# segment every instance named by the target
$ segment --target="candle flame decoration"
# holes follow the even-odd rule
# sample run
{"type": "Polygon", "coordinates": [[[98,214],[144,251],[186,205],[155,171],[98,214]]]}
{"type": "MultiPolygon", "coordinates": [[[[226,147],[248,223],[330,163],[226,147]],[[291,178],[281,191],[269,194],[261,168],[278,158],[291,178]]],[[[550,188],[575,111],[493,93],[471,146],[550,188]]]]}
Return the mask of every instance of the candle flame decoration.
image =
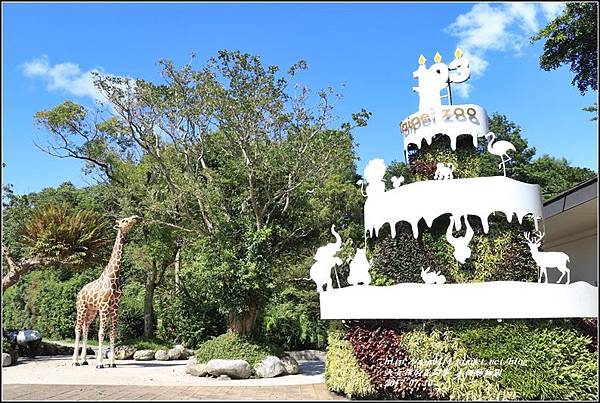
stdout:
{"type": "Polygon", "coordinates": [[[424,56],[422,55],[424,54],[421,54],[418,60],[419,64],[420,65],[424,65],[424,64],[426,60],[424,56]]]}
{"type": "Polygon", "coordinates": [[[434,55],[434,60],[436,63],[440,63],[442,59],[442,56],[438,53],[440,52],[436,52],[435,57],[434,55]]]}
{"type": "Polygon", "coordinates": [[[455,52],[455,56],[457,59],[461,58],[463,54],[460,48],[457,47],[456,51],[455,52]]]}

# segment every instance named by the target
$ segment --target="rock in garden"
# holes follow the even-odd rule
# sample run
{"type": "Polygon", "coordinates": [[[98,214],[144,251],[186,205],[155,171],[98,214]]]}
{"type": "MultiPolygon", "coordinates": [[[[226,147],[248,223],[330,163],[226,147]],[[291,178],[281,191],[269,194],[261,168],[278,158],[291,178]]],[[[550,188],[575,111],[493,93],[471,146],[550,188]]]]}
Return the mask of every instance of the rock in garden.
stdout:
{"type": "Polygon", "coordinates": [[[139,350],[134,353],[133,358],[134,360],[139,361],[147,361],[154,360],[155,356],[155,352],[152,350],[139,350]]]}
{"type": "Polygon", "coordinates": [[[157,350],[154,356],[155,359],[159,361],[168,361],[170,357],[169,356],[168,352],[164,350],[157,350]]]}
{"type": "Polygon", "coordinates": [[[284,356],[281,358],[281,362],[285,369],[285,373],[289,375],[291,375],[298,374],[299,370],[299,365],[298,363],[293,357],[289,356],[284,356]]]}
{"type": "Polygon", "coordinates": [[[12,349],[14,350],[9,351],[9,353],[11,357],[11,365],[17,363],[19,355],[17,349],[12,349]]]}
{"type": "Polygon", "coordinates": [[[131,359],[134,355],[138,349],[134,346],[128,345],[121,345],[123,346],[119,346],[115,347],[115,359],[118,360],[124,360],[131,359]]]}
{"type": "Polygon", "coordinates": [[[190,367],[186,367],[186,373],[187,373],[193,376],[202,377],[208,375],[208,365],[206,364],[195,364],[190,367]]]}
{"type": "Polygon", "coordinates": [[[285,372],[285,368],[279,358],[275,356],[267,356],[262,362],[255,365],[254,368],[256,375],[261,378],[271,378],[279,375],[285,372]]]}
{"type": "Polygon", "coordinates": [[[12,358],[10,354],[6,353],[2,353],[2,367],[4,367],[12,365],[12,358]]]}
{"type": "Polygon", "coordinates": [[[175,344],[174,349],[179,351],[180,352],[180,356],[179,359],[187,359],[190,357],[194,356],[194,350],[189,349],[185,348],[183,345],[176,345],[175,344]]]}
{"type": "Polygon", "coordinates": [[[178,348],[168,349],[168,355],[170,360],[177,360],[181,358],[181,351],[183,350],[176,349],[178,348]]]}
{"type": "Polygon", "coordinates": [[[220,375],[217,379],[218,380],[223,380],[221,381],[230,380],[232,379],[228,376],[226,375],[220,375]]]}
{"type": "MultiPolygon", "coordinates": [[[[36,354],[42,356],[51,356],[58,355],[58,346],[54,344],[45,342],[39,342],[38,348],[36,350],[36,354]]],[[[19,344],[22,345],[24,344],[19,344]]]]}
{"type": "Polygon", "coordinates": [[[197,364],[197,358],[194,356],[193,356],[188,359],[186,364],[186,368],[188,368],[192,366],[197,364]]]}
{"type": "Polygon", "coordinates": [[[234,360],[214,359],[207,362],[207,369],[210,375],[217,377],[221,375],[227,375],[233,378],[241,379],[245,379],[249,378],[252,372],[252,368],[250,367],[249,363],[244,360],[234,360]]]}

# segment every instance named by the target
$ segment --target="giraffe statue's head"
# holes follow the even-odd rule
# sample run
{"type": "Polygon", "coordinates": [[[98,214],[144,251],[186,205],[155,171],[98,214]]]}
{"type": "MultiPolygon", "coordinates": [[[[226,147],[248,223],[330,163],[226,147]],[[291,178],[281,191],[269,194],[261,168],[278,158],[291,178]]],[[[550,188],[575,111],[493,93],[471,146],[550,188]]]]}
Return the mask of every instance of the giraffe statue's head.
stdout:
{"type": "Polygon", "coordinates": [[[115,228],[119,229],[122,233],[124,235],[128,234],[127,233],[131,228],[141,217],[136,215],[134,215],[129,217],[117,220],[116,219],[116,223],[115,228]]]}

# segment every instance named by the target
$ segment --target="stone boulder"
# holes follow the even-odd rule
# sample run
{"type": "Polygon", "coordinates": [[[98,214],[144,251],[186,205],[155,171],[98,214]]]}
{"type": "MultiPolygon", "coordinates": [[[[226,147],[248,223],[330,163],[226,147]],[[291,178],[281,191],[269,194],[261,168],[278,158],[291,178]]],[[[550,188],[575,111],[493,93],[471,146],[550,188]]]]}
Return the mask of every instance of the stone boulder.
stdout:
{"type": "Polygon", "coordinates": [[[206,364],[195,364],[185,372],[193,376],[202,377],[206,376],[209,374],[208,369],[208,365],[206,364]]]}
{"type": "Polygon", "coordinates": [[[125,360],[133,358],[134,354],[136,353],[137,349],[135,346],[127,345],[121,345],[123,346],[119,346],[115,347],[115,359],[118,360],[125,360]]]}
{"type": "Polygon", "coordinates": [[[2,353],[2,367],[4,367],[9,366],[13,364],[11,355],[7,353],[2,353]]]}
{"type": "Polygon", "coordinates": [[[133,359],[137,361],[147,361],[154,360],[155,358],[155,352],[152,350],[138,350],[133,354],[133,359]]]}
{"type": "Polygon", "coordinates": [[[263,361],[259,363],[254,366],[254,370],[257,376],[261,378],[270,378],[275,377],[282,374],[286,371],[284,366],[279,358],[275,356],[267,356],[263,361]]]}
{"type": "Polygon", "coordinates": [[[160,349],[161,350],[157,350],[154,356],[155,359],[159,361],[168,361],[170,358],[169,354],[167,351],[160,349]]]}
{"type": "Polygon", "coordinates": [[[201,364],[197,363],[197,361],[196,357],[190,357],[187,362],[186,365],[186,373],[191,375],[194,376],[202,377],[208,375],[207,365],[205,364],[201,364]]]}
{"type": "Polygon", "coordinates": [[[291,375],[298,374],[299,370],[299,365],[297,361],[293,357],[289,356],[286,355],[281,358],[281,362],[285,369],[285,373],[289,375],[291,375]]]}
{"type": "Polygon", "coordinates": [[[188,368],[194,365],[198,364],[197,359],[195,356],[193,356],[188,359],[186,364],[186,368],[188,368]]]}
{"type": "Polygon", "coordinates": [[[167,353],[168,353],[169,360],[179,360],[181,356],[181,350],[174,348],[173,349],[169,349],[167,353]]]}
{"type": "Polygon", "coordinates": [[[234,360],[214,359],[207,362],[207,370],[209,374],[213,376],[218,377],[222,375],[226,375],[232,378],[237,379],[246,379],[250,377],[252,372],[252,369],[248,362],[244,360],[234,360]]]}
{"type": "Polygon", "coordinates": [[[179,351],[180,355],[178,359],[181,359],[186,360],[190,357],[194,356],[195,353],[194,350],[188,349],[186,348],[182,345],[175,345],[173,349],[179,351]]]}

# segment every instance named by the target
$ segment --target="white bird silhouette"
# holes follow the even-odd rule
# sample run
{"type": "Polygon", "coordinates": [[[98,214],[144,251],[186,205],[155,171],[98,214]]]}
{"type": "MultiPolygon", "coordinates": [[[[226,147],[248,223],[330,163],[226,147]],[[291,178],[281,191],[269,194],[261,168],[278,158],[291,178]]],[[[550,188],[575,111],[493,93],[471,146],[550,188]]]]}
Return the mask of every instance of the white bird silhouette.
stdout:
{"type": "Polygon", "coordinates": [[[391,181],[392,179],[393,187],[393,188],[397,188],[404,182],[405,178],[402,176],[398,177],[394,176],[392,176],[391,181]]]}
{"type": "Polygon", "coordinates": [[[495,133],[489,132],[485,137],[488,141],[487,149],[490,153],[501,157],[501,162],[498,166],[499,168],[502,167],[504,175],[506,177],[505,163],[511,161],[512,159],[507,153],[508,150],[512,150],[516,152],[516,150],[513,144],[507,141],[501,140],[495,141],[496,137],[495,133]],[[506,155],[507,159],[504,158],[506,155]]]}

